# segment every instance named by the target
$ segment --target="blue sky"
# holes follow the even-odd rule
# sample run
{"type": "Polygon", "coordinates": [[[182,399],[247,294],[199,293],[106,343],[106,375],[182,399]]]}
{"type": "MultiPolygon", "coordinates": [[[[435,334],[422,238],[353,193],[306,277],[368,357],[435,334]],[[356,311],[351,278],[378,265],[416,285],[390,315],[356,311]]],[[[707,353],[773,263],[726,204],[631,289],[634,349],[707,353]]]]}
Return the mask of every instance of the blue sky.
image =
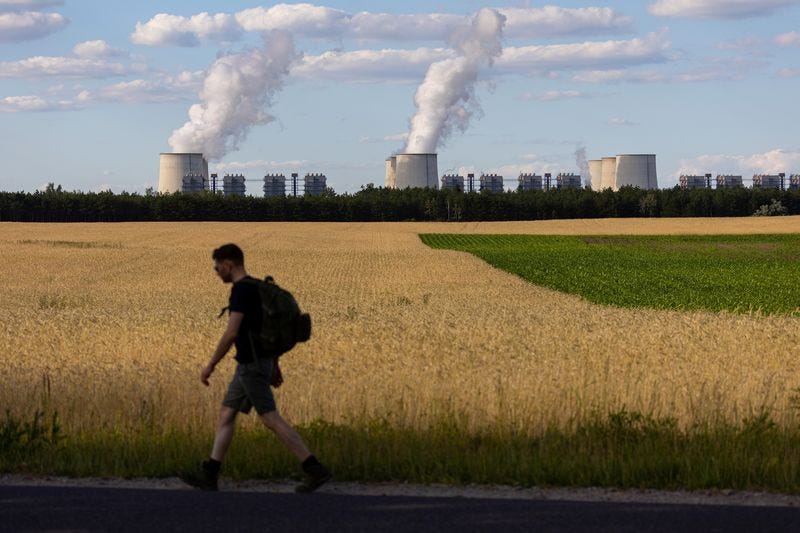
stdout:
{"type": "Polygon", "coordinates": [[[588,160],[621,153],[657,153],[660,187],[674,186],[680,173],[800,173],[800,142],[797,97],[800,92],[800,0],[670,0],[534,3],[332,1],[314,4],[282,4],[230,1],[0,0],[0,189],[33,191],[52,181],[70,190],[138,191],[157,186],[158,153],[171,151],[170,136],[187,122],[190,106],[210,107],[208,94],[233,95],[213,73],[234,59],[264,48],[264,34],[274,43],[276,29],[295,50],[284,67],[269,76],[269,90],[261,95],[257,75],[248,93],[262,119],[249,112],[220,123],[221,155],[211,162],[211,171],[245,173],[251,193],[259,194],[264,173],[323,172],[336,192],[354,192],[367,183],[383,184],[384,158],[403,149],[416,110],[414,97],[431,64],[454,57],[452,33],[469,24],[476,12],[489,6],[504,16],[501,55],[481,65],[468,104],[472,116],[438,142],[440,172],[496,172],[513,181],[519,172],[580,172],[575,151],[584,147],[588,160]]]}

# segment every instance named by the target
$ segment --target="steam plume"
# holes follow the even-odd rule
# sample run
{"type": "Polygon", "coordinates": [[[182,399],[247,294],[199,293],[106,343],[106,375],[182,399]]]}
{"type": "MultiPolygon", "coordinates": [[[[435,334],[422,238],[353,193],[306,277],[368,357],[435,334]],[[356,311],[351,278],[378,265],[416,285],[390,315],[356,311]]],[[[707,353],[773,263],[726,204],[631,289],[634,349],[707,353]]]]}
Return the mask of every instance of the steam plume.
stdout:
{"type": "Polygon", "coordinates": [[[586,156],[586,147],[579,144],[574,153],[576,161],[576,164],[583,179],[584,184],[591,187],[591,179],[588,162],[586,156]]]}
{"type": "Polygon", "coordinates": [[[293,40],[290,34],[279,30],[264,36],[264,48],[244,51],[219,57],[208,70],[200,94],[201,103],[193,104],[189,110],[189,121],[171,134],[169,142],[173,152],[203,153],[208,159],[219,160],[228,152],[237,149],[253,125],[266,124],[273,121],[274,117],[266,112],[274,96],[281,88],[290,66],[299,56],[295,51],[293,40]]]}
{"type": "Polygon", "coordinates": [[[431,64],[424,80],[416,92],[415,101],[417,112],[412,121],[405,153],[432,153],[448,136],[454,127],[465,132],[474,113],[481,111],[474,94],[479,69],[483,66],[492,66],[493,60],[502,54],[501,38],[506,17],[494,9],[483,8],[475,15],[470,26],[457,30],[452,39],[452,45],[458,56],[431,64]]]}

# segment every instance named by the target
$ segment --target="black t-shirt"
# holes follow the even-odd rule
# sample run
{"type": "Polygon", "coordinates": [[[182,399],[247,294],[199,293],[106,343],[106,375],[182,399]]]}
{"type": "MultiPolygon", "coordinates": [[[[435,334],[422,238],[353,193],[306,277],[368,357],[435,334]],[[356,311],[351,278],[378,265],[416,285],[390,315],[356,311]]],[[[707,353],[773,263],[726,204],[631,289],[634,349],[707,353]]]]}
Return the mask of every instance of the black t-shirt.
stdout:
{"type": "Polygon", "coordinates": [[[244,315],[235,341],[236,351],[235,359],[241,363],[249,363],[254,361],[253,352],[254,347],[258,358],[269,357],[260,346],[258,339],[262,318],[261,303],[257,280],[251,276],[247,276],[233,284],[229,300],[229,312],[240,312],[244,315]]]}

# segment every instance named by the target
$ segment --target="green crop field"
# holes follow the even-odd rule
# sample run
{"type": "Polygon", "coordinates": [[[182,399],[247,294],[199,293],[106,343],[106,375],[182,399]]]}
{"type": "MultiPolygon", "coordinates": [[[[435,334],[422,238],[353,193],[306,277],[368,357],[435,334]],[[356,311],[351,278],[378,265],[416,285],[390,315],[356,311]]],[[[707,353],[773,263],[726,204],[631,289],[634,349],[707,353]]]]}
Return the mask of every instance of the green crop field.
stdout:
{"type": "Polygon", "coordinates": [[[580,295],[592,302],[623,307],[645,307],[682,310],[695,309],[741,312],[759,311],[768,314],[797,314],[800,310],[800,235],[682,236],[558,236],[422,234],[422,241],[432,247],[470,252],[498,268],[516,274],[533,283],[561,291],[580,295]]]}

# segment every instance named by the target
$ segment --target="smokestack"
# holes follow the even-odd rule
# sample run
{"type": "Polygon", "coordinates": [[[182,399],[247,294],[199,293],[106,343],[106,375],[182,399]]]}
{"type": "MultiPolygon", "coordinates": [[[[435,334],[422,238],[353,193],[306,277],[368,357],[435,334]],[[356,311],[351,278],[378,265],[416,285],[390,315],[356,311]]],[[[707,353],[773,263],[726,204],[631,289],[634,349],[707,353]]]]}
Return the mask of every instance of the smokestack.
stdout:
{"type": "Polygon", "coordinates": [[[491,66],[495,58],[502,54],[501,38],[506,17],[494,9],[483,8],[475,16],[470,26],[462,28],[452,36],[452,45],[458,56],[431,64],[424,80],[416,92],[415,101],[417,112],[411,121],[411,127],[405,153],[434,153],[454,128],[465,131],[473,114],[480,111],[474,92],[479,70],[482,66],[491,66]]]}

